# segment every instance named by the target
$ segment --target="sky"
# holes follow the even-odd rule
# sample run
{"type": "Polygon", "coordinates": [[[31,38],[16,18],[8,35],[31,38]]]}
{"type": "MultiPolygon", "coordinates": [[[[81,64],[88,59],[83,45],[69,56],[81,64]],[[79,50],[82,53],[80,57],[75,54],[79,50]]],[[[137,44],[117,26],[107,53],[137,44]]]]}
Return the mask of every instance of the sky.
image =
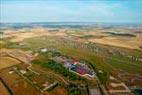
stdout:
{"type": "Polygon", "coordinates": [[[19,22],[98,22],[119,23],[117,22],[126,23],[142,23],[142,0],[0,0],[0,22],[12,22],[10,23],[19,22]]]}

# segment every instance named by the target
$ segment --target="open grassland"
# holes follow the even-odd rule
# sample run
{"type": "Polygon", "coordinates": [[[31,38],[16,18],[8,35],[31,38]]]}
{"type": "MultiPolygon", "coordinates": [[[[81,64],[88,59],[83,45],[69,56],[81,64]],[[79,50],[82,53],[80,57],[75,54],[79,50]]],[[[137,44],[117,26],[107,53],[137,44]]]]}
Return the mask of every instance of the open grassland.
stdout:
{"type": "Polygon", "coordinates": [[[110,70],[109,65],[108,67],[106,63],[106,65],[104,64],[103,63],[103,62],[100,57],[96,56],[96,54],[91,52],[89,52],[85,50],[80,48],[81,49],[77,48],[73,48],[72,46],[69,46],[74,44],[69,42],[65,43],[61,41],[62,39],[55,38],[51,38],[45,37],[45,40],[43,36],[42,38],[38,37],[36,38],[27,39],[23,42],[26,43],[27,47],[25,47],[32,50],[38,50],[40,48],[45,47],[50,48],[54,48],[62,52],[62,54],[67,55],[74,58],[81,59],[85,59],[92,63],[95,67],[99,69],[100,68],[101,70],[101,68],[106,70],[110,70]]]}
{"type": "MultiPolygon", "coordinates": [[[[104,82],[107,81],[107,77],[110,76],[108,75],[114,72],[118,72],[121,70],[131,73],[138,74],[142,74],[142,70],[141,68],[142,66],[141,61],[131,60],[133,59],[126,57],[129,55],[133,56],[142,57],[142,53],[140,50],[136,50],[124,48],[109,46],[107,45],[87,43],[88,44],[81,42],[75,41],[71,39],[65,38],[67,37],[51,36],[40,36],[42,37],[38,37],[30,38],[26,39],[21,42],[19,42],[23,44],[22,46],[16,43],[13,43],[9,45],[6,45],[8,49],[9,48],[16,48],[24,50],[29,50],[35,52],[39,51],[41,47],[42,48],[55,49],[59,51],[64,55],[66,55],[70,57],[78,59],[82,59],[86,60],[92,64],[95,69],[96,72],[98,73],[99,69],[103,71],[103,74],[98,74],[98,77],[100,78],[102,83],[106,83],[104,82]],[[109,53],[108,51],[110,50],[114,52],[109,53]],[[122,54],[121,53],[121,52],[125,54],[124,55],[122,54]]],[[[43,59],[46,59],[44,56],[43,59]]]]}
{"type": "MultiPolygon", "coordinates": [[[[41,72],[42,74],[38,76],[28,72],[28,73],[24,75],[34,82],[37,82],[37,87],[43,88],[43,81],[49,80],[51,84],[54,78],[58,82],[58,86],[51,90],[47,91],[47,95],[77,95],[75,94],[82,95],[86,95],[87,93],[86,89],[80,86],[84,84],[89,88],[93,88],[98,86],[98,82],[95,80],[99,79],[99,84],[106,86],[109,81],[109,76],[115,76],[119,80],[124,83],[129,87],[142,87],[141,81],[142,71],[142,52],[139,47],[142,43],[141,39],[142,35],[130,33],[130,35],[126,33],[127,34],[122,34],[106,33],[99,30],[93,30],[81,32],[81,30],[77,32],[65,32],[61,31],[57,32],[48,32],[43,29],[33,29],[29,32],[18,32],[12,33],[10,32],[6,34],[7,37],[3,39],[0,43],[1,49],[6,48],[13,57],[13,58],[5,56],[0,56],[0,70],[3,72],[0,72],[0,77],[2,77],[5,82],[13,92],[14,94],[19,95],[22,90],[24,94],[30,94],[39,95],[40,92],[32,85],[30,85],[27,81],[22,78],[15,72],[11,74],[9,73],[11,70],[10,68],[6,68],[18,64],[21,65],[18,60],[20,60],[24,63],[33,63],[30,68],[36,72],[41,72]],[[88,80],[78,76],[70,72],[57,62],[53,62],[52,58],[54,53],[58,53],[61,55],[78,60],[83,60],[93,68],[97,76],[93,80],[88,80]],[[43,53],[44,52],[40,51],[45,47],[48,51],[43,53]],[[10,49],[12,50],[10,53],[10,49]]],[[[5,89],[3,93],[6,93],[5,89]]]]}
{"type": "MultiPolygon", "coordinates": [[[[40,48],[46,47],[49,48],[53,48],[57,49],[63,53],[65,55],[66,55],[76,58],[81,59],[85,59],[92,63],[95,67],[99,69],[103,69],[107,71],[110,71],[114,69],[112,68],[118,69],[114,67],[115,63],[116,65],[118,64],[120,65],[120,69],[123,69],[124,71],[124,67],[127,71],[127,69],[131,68],[132,72],[134,70],[139,72],[141,71],[140,69],[142,65],[140,61],[134,61],[128,58],[123,56],[119,56],[118,54],[114,55],[114,56],[106,54],[106,56],[103,56],[101,54],[102,52],[100,54],[100,55],[95,53],[96,52],[90,52],[89,50],[82,48],[80,48],[80,44],[76,44],[75,47],[73,46],[75,42],[74,43],[66,42],[62,41],[61,39],[56,37],[53,38],[45,37],[46,38],[42,37],[43,38],[38,37],[36,38],[27,39],[23,42],[25,43],[27,47],[25,48],[36,50],[40,48]],[[123,67],[123,64],[127,65],[123,67]],[[121,59],[123,60],[120,60],[121,59]],[[126,67],[128,68],[125,68],[126,67]]],[[[132,50],[131,49],[129,53],[137,56],[137,55],[141,57],[142,55],[142,53],[138,51],[132,50]]],[[[109,48],[111,48],[110,46],[109,48]]],[[[129,51],[128,49],[127,51],[129,51]]],[[[105,55],[105,53],[103,54],[105,55]]],[[[123,51],[123,48],[122,49],[123,51]]]]}
{"type": "Polygon", "coordinates": [[[79,38],[77,39],[80,41],[86,41],[93,42],[101,44],[114,46],[118,47],[122,47],[132,49],[139,49],[141,50],[140,46],[142,45],[142,36],[141,32],[139,33],[135,33],[135,30],[127,30],[123,29],[118,31],[119,30],[111,29],[91,29],[93,30],[84,31],[86,32],[81,31],[77,32],[78,31],[68,32],[66,33],[69,35],[71,35],[79,38]]]}
{"type": "Polygon", "coordinates": [[[20,64],[20,61],[17,60],[13,58],[9,57],[0,57],[0,69],[2,69],[13,66],[13,65],[20,64]]]}
{"type": "Polygon", "coordinates": [[[78,59],[82,59],[86,60],[92,64],[95,68],[95,70],[96,72],[100,70],[101,70],[105,73],[98,75],[102,82],[104,84],[107,79],[108,75],[114,72],[119,72],[119,70],[123,70],[127,72],[132,73],[142,74],[142,70],[141,68],[142,66],[141,61],[137,60],[139,61],[132,60],[132,59],[125,56],[119,54],[119,52],[123,52],[127,55],[142,57],[142,52],[138,50],[135,50],[123,48],[113,47],[105,45],[95,44],[91,45],[87,44],[89,47],[92,46],[98,47],[100,49],[99,52],[95,52],[90,50],[90,48],[85,48],[81,46],[82,44],[75,41],[71,41],[65,38],[61,38],[56,36],[54,37],[48,37],[44,36],[40,37],[37,37],[26,39],[20,43],[24,43],[24,45],[22,46],[20,46],[14,43],[8,48],[14,47],[18,47],[19,49],[35,51],[39,51],[41,47],[42,48],[47,48],[59,50],[62,54],[71,57],[78,59]],[[107,50],[110,49],[114,50],[114,54],[109,54],[107,50]]]}
{"type": "Polygon", "coordinates": [[[11,30],[9,29],[4,31],[5,33],[4,38],[11,38],[10,41],[13,42],[19,42],[24,40],[25,39],[34,37],[47,36],[51,37],[56,36],[61,36],[59,37],[68,36],[76,37],[78,41],[82,40],[84,41],[88,40],[89,42],[93,42],[101,44],[109,45],[119,47],[123,47],[131,49],[141,49],[142,41],[142,36],[141,32],[134,32],[137,30],[132,29],[126,30],[128,29],[119,28],[121,29],[110,28],[112,29],[105,29],[89,28],[71,29],[63,30],[65,29],[59,29],[58,32],[51,32],[50,29],[49,29],[38,27],[30,29],[25,29],[11,30]]]}
{"type": "MultiPolygon", "coordinates": [[[[97,72],[101,69],[104,73],[103,75],[99,74],[99,77],[103,79],[101,80],[106,80],[109,74],[113,73],[114,72],[119,72],[119,70],[122,70],[131,73],[137,73],[142,75],[142,61],[138,60],[134,60],[127,56],[133,56],[137,57],[142,58],[142,52],[138,47],[141,43],[141,35],[138,35],[138,34],[134,37],[125,37],[120,35],[114,36],[107,34],[108,33],[99,32],[97,32],[101,30],[92,30],[94,31],[86,32],[71,32],[63,33],[65,32],[55,33],[48,33],[50,32],[45,33],[44,31],[40,32],[35,31],[36,36],[23,36],[23,39],[18,41],[17,39],[22,35],[24,34],[24,33],[15,34],[17,38],[13,38],[17,40],[15,41],[12,40],[14,39],[6,40],[6,44],[5,42],[4,45],[6,48],[15,48],[25,50],[30,50],[35,52],[40,50],[40,48],[44,48],[55,49],[59,51],[64,55],[78,59],[82,59],[86,60],[92,64],[95,69],[96,73],[97,72]],[[110,54],[109,50],[113,51],[110,54]],[[86,44],[84,43],[89,42],[86,44]],[[125,54],[120,54],[123,53],[125,54]]],[[[25,34],[25,35],[29,35],[27,34],[25,34]]]]}

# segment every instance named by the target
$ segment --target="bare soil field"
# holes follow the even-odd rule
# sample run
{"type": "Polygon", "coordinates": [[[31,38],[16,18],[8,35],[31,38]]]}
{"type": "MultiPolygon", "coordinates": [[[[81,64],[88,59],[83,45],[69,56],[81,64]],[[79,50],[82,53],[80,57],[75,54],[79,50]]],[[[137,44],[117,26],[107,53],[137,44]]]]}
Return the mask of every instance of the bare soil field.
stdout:
{"type": "Polygon", "coordinates": [[[1,71],[0,76],[4,81],[7,85],[12,91],[14,94],[15,95],[40,95],[39,91],[38,91],[27,82],[25,81],[27,80],[25,80],[19,76],[16,72],[10,73],[9,73],[11,70],[11,68],[7,68],[9,69],[5,69],[1,71]]]}
{"type": "Polygon", "coordinates": [[[0,82],[0,95],[9,95],[9,93],[1,81],[0,82]]]}
{"type": "Polygon", "coordinates": [[[53,91],[49,92],[49,95],[68,95],[65,89],[61,87],[57,87],[59,88],[55,88],[53,91]]]}
{"type": "MultiPolygon", "coordinates": [[[[101,29],[100,31],[96,31],[86,32],[79,34],[75,34],[74,32],[74,36],[78,36],[78,37],[82,36],[91,35],[92,37],[85,39],[82,41],[87,41],[96,43],[108,45],[122,47],[132,49],[140,49],[140,47],[142,44],[142,35],[137,33],[131,32],[129,33],[136,36],[132,37],[126,35],[124,36],[111,35],[104,32],[101,32],[101,29]]],[[[127,31],[126,33],[128,33],[127,31]]],[[[79,40],[80,42],[80,39],[79,40]]]]}
{"type": "Polygon", "coordinates": [[[106,37],[99,39],[89,39],[90,42],[100,43],[101,44],[109,45],[121,47],[133,49],[141,49],[138,47],[140,47],[142,43],[142,38],[141,40],[142,36],[140,37],[132,38],[126,37],[124,40],[124,37],[106,37]]]}
{"type": "Polygon", "coordinates": [[[4,36],[4,38],[7,37],[5,38],[10,37],[8,38],[12,37],[11,42],[18,42],[22,41],[27,38],[37,37],[42,36],[56,36],[54,35],[60,36],[64,36],[65,35],[64,31],[56,32],[48,32],[48,30],[46,30],[43,28],[36,28],[32,29],[29,31],[24,32],[26,31],[22,32],[20,31],[22,30],[12,31],[9,30],[5,31],[6,32],[4,36]]]}
{"type": "Polygon", "coordinates": [[[119,79],[121,79],[126,85],[130,87],[135,85],[135,87],[139,87],[137,88],[142,87],[142,76],[138,74],[133,74],[121,71],[116,74],[114,75],[119,79]]]}
{"type": "MultiPolygon", "coordinates": [[[[87,41],[97,43],[108,45],[116,46],[121,47],[133,49],[140,49],[140,47],[142,44],[142,35],[140,33],[136,33],[132,31],[126,31],[126,33],[132,33],[130,34],[135,35],[134,37],[130,37],[126,35],[125,36],[113,35],[108,34],[102,31],[105,31],[103,30],[93,30],[86,32],[77,32],[73,31],[73,32],[69,30],[68,31],[64,31],[61,29],[57,32],[52,32],[47,30],[49,29],[39,28],[34,28],[32,29],[31,29],[27,31],[20,29],[22,30],[17,30],[13,31],[7,30],[5,33],[4,38],[8,37],[12,37],[11,42],[20,42],[24,40],[25,39],[34,37],[47,36],[58,36],[62,37],[67,36],[71,36],[78,37],[78,41],[87,41]],[[95,36],[87,39],[82,40],[80,37],[80,36],[84,36],[85,35],[90,35],[95,36]]],[[[120,31],[124,31],[123,29],[120,31]]],[[[76,40],[75,38],[74,40],[76,40]]]]}
{"type": "MultiPolygon", "coordinates": [[[[29,63],[31,60],[33,60],[33,57],[31,53],[29,53],[28,51],[23,51],[18,49],[5,49],[5,48],[0,49],[0,55],[1,57],[9,56],[11,59],[14,59],[18,61],[19,60],[19,63],[21,61],[25,63],[29,63]]],[[[4,61],[1,61],[1,63],[4,61]]],[[[4,63],[6,63],[5,61],[4,63]]],[[[2,60],[2,59],[1,60],[2,60]]],[[[3,59],[4,60],[4,59],[3,59]]]]}
{"type": "Polygon", "coordinates": [[[20,64],[21,62],[13,58],[9,57],[0,57],[0,70],[5,68],[10,67],[17,64],[20,64]]]}
{"type": "MultiPolygon", "coordinates": [[[[125,85],[126,84],[113,77],[113,76],[110,76],[110,78],[108,80],[106,87],[107,87],[108,91],[110,93],[110,95],[122,95],[120,93],[124,93],[124,95],[131,95],[131,94],[134,95],[131,93],[130,89],[125,85]]],[[[122,94],[123,95],[123,94],[122,94]]]]}

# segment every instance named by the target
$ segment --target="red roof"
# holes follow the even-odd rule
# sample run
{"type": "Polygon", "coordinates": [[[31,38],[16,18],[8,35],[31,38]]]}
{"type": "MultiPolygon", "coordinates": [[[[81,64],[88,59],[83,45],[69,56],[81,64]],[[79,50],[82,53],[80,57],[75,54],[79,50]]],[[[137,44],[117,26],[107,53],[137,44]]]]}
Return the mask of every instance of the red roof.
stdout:
{"type": "Polygon", "coordinates": [[[81,68],[77,68],[76,71],[78,73],[83,75],[86,74],[86,70],[81,68]]]}
{"type": "Polygon", "coordinates": [[[77,60],[73,60],[72,63],[74,64],[79,62],[77,60]]]}

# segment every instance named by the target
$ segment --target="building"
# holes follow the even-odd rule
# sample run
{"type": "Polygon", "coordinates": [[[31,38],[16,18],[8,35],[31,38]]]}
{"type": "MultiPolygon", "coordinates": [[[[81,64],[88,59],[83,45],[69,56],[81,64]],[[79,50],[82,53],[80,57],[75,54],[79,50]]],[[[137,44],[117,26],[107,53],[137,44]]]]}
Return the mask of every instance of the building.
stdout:
{"type": "Polygon", "coordinates": [[[41,47],[40,52],[44,53],[48,51],[48,49],[46,48],[42,48],[41,47]]]}

